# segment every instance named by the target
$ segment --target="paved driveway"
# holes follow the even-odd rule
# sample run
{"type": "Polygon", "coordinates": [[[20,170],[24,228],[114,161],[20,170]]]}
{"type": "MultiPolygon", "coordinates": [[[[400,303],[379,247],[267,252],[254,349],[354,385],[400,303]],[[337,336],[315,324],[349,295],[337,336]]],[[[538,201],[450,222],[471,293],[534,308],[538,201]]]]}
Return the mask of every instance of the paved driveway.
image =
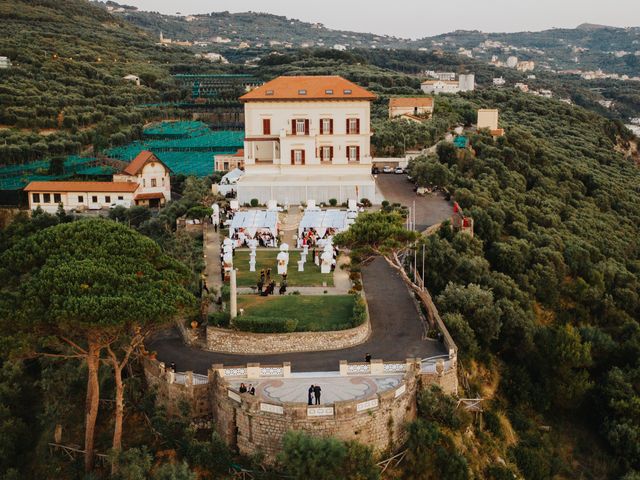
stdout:
{"type": "Polygon", "coordinates": [[[292,371],[307,372],[338,371],[340,359],[352,362],[363,361],[366,353],[370,353],[373,358],[402,361],[410,357],[424,358],[446,353],[442,343],[428,339],[423,340],[424,329],[412,297],[399,275],[381,258],[376,258],[362,270],[364,287],[368,300],[372,325],[372,334],[365,343],[351,348],[331,351],[266,355],[234,355],[209,352],[185,346],[176,331],[172,330],[161,334],[150,342],[148,349],[157,351],[159,359],[166,363],[175,362],[178,371],[191,371],[204,374],[212,364],[219,363],[231,366],[249,363],[278,364],[287,361],[292,363],[292,371]]]}
{"type": "Polygon", "coordinates": [[[418,196],[413,190],[413,184],[407,180],[407,176],[403,174],[385,174],[379,173],[376,182],[378,188],[385,198],[387,200],[392,203],[399,203],[408,207],[412,207],[415,200],[416,214],[416,222],[417,230],[422,231],[428,227],[449,218],[453,212],[451,202],[446,201],[441,193],[437,193],[424,196],[418,196]]]}

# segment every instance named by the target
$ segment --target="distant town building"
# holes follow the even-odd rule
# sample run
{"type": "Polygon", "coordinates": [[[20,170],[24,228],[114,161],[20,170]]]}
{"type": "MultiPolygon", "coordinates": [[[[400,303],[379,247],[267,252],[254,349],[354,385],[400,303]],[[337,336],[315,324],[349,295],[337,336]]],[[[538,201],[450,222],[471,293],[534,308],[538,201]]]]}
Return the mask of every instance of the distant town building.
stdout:
{"type": "Polygon", "coordinates": [[[422,91],[428,94],[455,93],[459,93],[460,89],[458,81],[429,80],[427,80],[421,83],[421,87],[422,91]]]}
{"type": "Polygon", "coordinates": [[[519,89],[521,91],[526,93],[529,92],[529,87],[528,85],[524,83],[519,82],[515,84],[515,88],[519,89]]]}
{"type": "Polygon", "coordinates": [[[11,62],[9,58],[5,56],[0,56],[0,69],[6,69],[11,67],[11,62]]]}
{"type": "Polygon", "coordinates": [[[506,84],[506,80],[502,77],[496,77],[498,78],[493,78],[493,85],[496,86],[503,86],[506,84]]]}
{"type": "Polygon", "coordinates": [[[516,67],[518,64],[518,58],[515,56],[509,56],[507,59],[506,63],[507,67],[512,68],[516,68],[516,67]]]}
{"type": "Polygon", "coordinates": [[[415,120],[422,121],[426,118],[430,118],[433,113],[434,107],[434,99],[430,97],[402,97],[400,98],[391,98],[389,101],[389,118],[393,118],[402,117],[411,120],[415,120]]]}
{"type": "Polygon", "coordinates": [[[459,77],[459,87],[461,92],[471,91],[475,91],[475,74],[460,74],[459,77]]]}
{"type": "Polygon", "coordinates": [[[460,74],[457,81],[453,80],[427,80],[421,83],[421,88],[425,93],[430,94],[453,93],[465,92],[475,90],[475,74],[460,74]]]}
{"type": "Polygon", "coordinates": [[[432,71],[427,71],[425,72],[428,77],[444,81],[451,81],[455,80],[456,76],[457,75],[453,72],[438,72],[434,71],[430,70],[432,71]]]}
{"type": "Polygon", "coordinates": [[[123,77],[123,80],[134,83],[138,86],[142,85],[139,77],[135,75],[130,74],[123,77]]]}
{"type": "Polygon", "coordinates": [[[499,128],[498,119],[499,121],[499,113],[497,109],[479,109],[477,113],[477,130],[487,129],[490,131],[491,135],[495,137],[504,135],[504,130],[499,128]]]}
{"type": "Polygon", "coordinates": [[[200,54],[196,54],[196,57],[201,58],[202,58],[211,62],[216,63],[228,64],[229,63],[227,59],[222,55],[218,53],[217,53],[209,52],[211,53],[200,54]]]}
{"type": "Polygon", "coordinates": [[[335,50],[340,51],[346,51],[347,49],[348,48],[344,45],[340,44],[334,44],[332,48],[335,50]]]}
{"type": "Polygon", "coordinates": [[[522,61],[517,63],[516,68],[518,71],[525,72],[534,70],[535,66],[535,62],[531,61],[522,61]]]}

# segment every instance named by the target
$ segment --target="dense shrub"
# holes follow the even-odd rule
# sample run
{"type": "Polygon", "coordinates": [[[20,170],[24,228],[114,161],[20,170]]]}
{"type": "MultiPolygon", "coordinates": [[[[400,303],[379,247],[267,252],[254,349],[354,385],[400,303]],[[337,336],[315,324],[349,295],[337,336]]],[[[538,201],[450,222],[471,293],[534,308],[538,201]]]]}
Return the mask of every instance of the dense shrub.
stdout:
{"type": "Polygon", "coordinates": [[[209,313],[208,318],[209,325],[224,328],[228,327],[230,322],[230,314],[226,310],[222,312],[215,312],[209,313]]]}
{"type": "Polygon", "coordinates": [[[367,309],[365,300],[361,296],[356,294],[354,304],[351,320],[352,327],[356,327],[363,324],[367,319],[367,309]]]}
{"type": "Polygon", "coordinates": [[[262,317],[246,315],[236,317],[233,322],[233,326],[239,330],[255,333],[286,333],[295,332],[298,324],[298,319],[287,319],[279,317],[275,318],[267,317],[262,317]]]}

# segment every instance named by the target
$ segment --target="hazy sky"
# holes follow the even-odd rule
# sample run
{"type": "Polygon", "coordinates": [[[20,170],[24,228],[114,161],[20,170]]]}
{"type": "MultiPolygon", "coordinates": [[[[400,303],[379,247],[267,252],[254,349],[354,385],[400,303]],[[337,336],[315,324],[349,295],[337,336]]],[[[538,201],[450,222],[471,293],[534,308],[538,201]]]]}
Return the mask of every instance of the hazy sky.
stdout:
{"type": "Polygon", "coordinates": [[[227,10],[231,12],[254,11],[272,13],[311,22],[320,22],[329,28],[394,35],[403,37],[418,38],[460,29],[475,29],[487,32],[508,32],[528,30],[539,30],[555,27],[574,27],[584,22],[620,26],[640,26],[640,0],[456,0],[294,0],[119,0],[119,3],[134,5],[141,9],[170,14],[204,13],[227,10]]]}

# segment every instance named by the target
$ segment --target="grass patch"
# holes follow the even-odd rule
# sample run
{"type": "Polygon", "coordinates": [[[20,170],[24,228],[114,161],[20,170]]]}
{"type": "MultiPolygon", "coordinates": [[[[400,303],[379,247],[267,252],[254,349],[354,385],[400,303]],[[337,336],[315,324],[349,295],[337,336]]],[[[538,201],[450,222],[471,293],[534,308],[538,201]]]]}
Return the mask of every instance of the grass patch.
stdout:
{"type": "MultiPolygon", "coordinates": [[[[261,270],[271,268],[272,272],[271,278],[275,280],[279,287],[281,277],[277,275],[277,262],[276,257],[279,252],[276,248],[271,250],[257,250],[256,259],[256,272],[249,272],[249,250],[237,251],[234,258],[234,267],[238,269],[237,276],[237,285],[240,287],[248,287],[255,286],[259,278],[261,270]]],[[[287,283],[290,291],[292,287],[315,286],[322,286],[324,281],[328,287],[333,287],[333,274],[322,274],[319,267],[313,263],[312,254],[312,250],[310,250],[305,265],[305,272],[297,272],[297,263],[300,259],[300,251],[291,251],[288,267],[287,283]]]]}
{"type": "MultiPolygon", "coordinates": [[[[268,319],[275,323],[290,320],[296,321],[295,330],[299,332],[308,331],[327,331],[342,330],[354,327],[352,323],[355,299],[354,295],[316,296],[292,295],[263,297],[256,295],[239,295],[238,300],[238,307],[244,309],[244,315],[248,318],[268,319]]],[[[279,331],[287,331],[284,327],[279,331]]]]}

